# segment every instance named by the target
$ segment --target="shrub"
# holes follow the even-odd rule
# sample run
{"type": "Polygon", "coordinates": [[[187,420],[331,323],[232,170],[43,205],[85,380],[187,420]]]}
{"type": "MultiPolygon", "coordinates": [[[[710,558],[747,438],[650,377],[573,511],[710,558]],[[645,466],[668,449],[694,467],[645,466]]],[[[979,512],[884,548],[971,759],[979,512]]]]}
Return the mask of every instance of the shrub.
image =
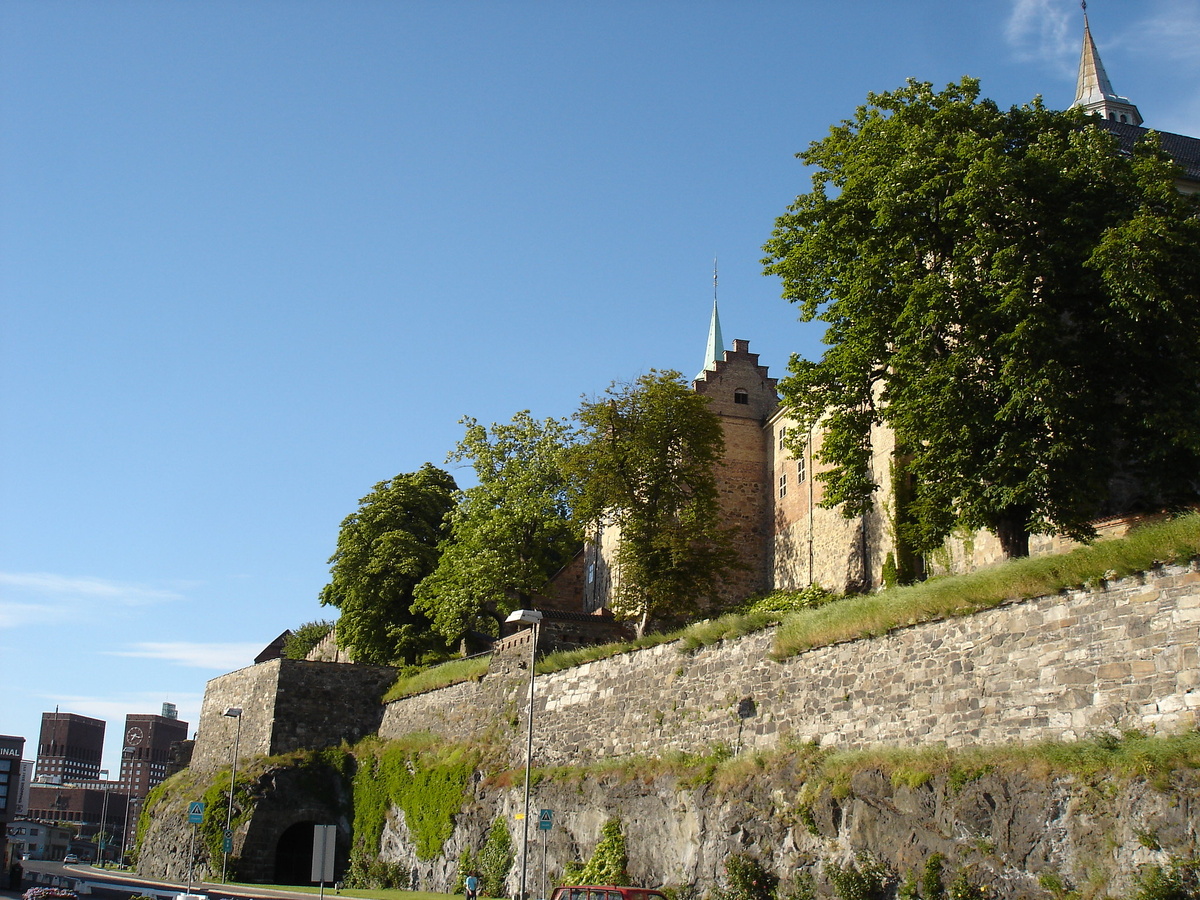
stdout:
{"type": "Polygon", "coordinates": [[[886,864],[867,853],[861,853],[843,867],[831,863],[827,868],[825,873],[840,900],[889,900],[891,892],[897,881],[896,876],[886,864]]]}
{"type": "Polygon", "coordinates": [[[1200,860],[1190,860],[1172,859],[1166,868],[1155,865],[1145,867],[1139,873],[1135,900],[1200,900],[1200,860]]]}
{"type": "Polygon", "coordinates": [[[490,830],[483,846],[479,853],[477,862],[481,881],[482,893],[492,897],[504,897],[508,875],[514,860],[511,838],[505,820],[501,817],[497,817],[490,830]]]}
{"type": "Polygon", "coordinates": [[[612,818],[607,821],[601,831],[601,837],[588,863],[582,866],[577,863],[568,863],[564,871],[564,877],[574,884],[615,885],[630,885],[630,878],[627,871],[628,857],[625,839],[618,819],[612,818]]]}
{"type": "Polygon", "coordinates": [[[718,900],[774,900],[777,886],[779,881],[778,877],[766,870],[758,860],[746,854],[735,854],[726,859],[725,868],[727,882],[725,887],[716,889],[713,896],[718,900]]]}

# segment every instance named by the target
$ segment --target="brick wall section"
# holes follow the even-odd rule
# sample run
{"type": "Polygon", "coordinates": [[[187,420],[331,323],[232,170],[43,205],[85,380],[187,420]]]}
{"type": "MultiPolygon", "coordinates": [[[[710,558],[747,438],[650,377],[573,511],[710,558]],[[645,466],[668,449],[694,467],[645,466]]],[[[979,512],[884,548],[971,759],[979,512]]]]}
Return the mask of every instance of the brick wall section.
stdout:
{"type": "Polygon", "coordinates": [[[239,753],[240,758],[283,753],[298,749],[339,745],[343,739],[354,742],[378,729],[383,711],[380,698],[396,679],[396,670],[390,667],[354,665],[277,658],[212,679],[207,684],[191,767],[206,772],[229,765],[238,720],[222,715],[229,706],[243,708],[239,753]]]}
{"type": "MultiPolygon", "coordinates": [[[[1013,603],[971,616],[911,626],[882,637],[814,649],[780,664],[767,658],[774,634],[767,632],[682,655],[668,644],[537,678],[534,754],[539,764],[576,763],[594,758],[659,753],[670,750],[704,751],[718,741],[752,748],[773,746],[783,734],[845,749],[880,744],[915,746],[944,742],[950,746],[1080,738],[1096,730],[1130,728],[1169,732],[1196,725],[1200,701],[1200,573],[1193,567],[1173,567],[1140,579],[1126,579],[1094,593],[1080,591],[1013,603]]],[[[515,754],[522,732],[527,683],[515,672],[390,703],[380,726],[380,737],[390,738],[425,730],[455,740],[483,734],[502,720],[511,723],[515,754]]],[[[529,652],[514,645],[514,655],[529,652]]]]}

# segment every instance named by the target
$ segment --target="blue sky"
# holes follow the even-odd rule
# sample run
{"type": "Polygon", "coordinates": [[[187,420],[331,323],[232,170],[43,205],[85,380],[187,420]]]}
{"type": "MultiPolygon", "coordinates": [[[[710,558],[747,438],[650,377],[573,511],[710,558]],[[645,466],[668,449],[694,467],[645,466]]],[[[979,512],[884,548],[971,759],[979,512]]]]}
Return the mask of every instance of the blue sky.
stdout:
{"type": "MultiPolygon", "coordinates": [[[[657,366],[694,374],[702,365],[716,256],[724,336],[746,339],[778,376],[791,352],[818,355],[820,331],[800,323],[758,263],[774,219],[809,182],[795,156],[872,92],[893,89],[910,76],[942,85],[969,73],[1004,107],[1042,95],[1052,108],[1071,103],[1083,24],[1075,0],[865,0],[861,2],[305,2],[75,2],[0,0],[0,672],[0,733],[24,735],[34,756],[41,712],[60,709],[110,720],[105,766],[117,771],[122,717],[175,702],[194,729],[206,679],[245,665],[283,629],[334,613],[317,603],[340,522],[375,482],[444,458],[461,434],[460,417],[502,422],[526,407],[539,417],[570,415],[581,397],[657,366]]],[[[1200,0],[1092,0],[1091,26],[1115,89],[1138,104],[1148,126],[1200,136],[1200,0]]]]}

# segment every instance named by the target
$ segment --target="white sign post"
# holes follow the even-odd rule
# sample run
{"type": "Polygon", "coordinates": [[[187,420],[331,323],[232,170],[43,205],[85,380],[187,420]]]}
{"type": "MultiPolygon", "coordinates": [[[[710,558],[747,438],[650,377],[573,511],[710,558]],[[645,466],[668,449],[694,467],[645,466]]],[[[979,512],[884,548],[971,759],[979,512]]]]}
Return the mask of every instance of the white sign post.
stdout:
{"type": "Polygon", "coordinates": [[[314,830],[311,881],[320,882],[320,896],[323,900],[325,882],[333,882],[334,874],[336,839],[336,825],[315,825],[314,830]]]}

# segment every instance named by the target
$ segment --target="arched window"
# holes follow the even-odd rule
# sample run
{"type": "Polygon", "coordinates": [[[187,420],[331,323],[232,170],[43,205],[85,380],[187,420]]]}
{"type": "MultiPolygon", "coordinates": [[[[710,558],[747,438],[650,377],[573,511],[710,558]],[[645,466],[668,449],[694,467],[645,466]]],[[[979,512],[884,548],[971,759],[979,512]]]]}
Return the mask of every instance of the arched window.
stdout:
{"type": "Polygon", "coordinates": [[[734,402],[738,404],[748,405],[748,392],[744,389],[739,388],[734,391],[734,402]]]}

